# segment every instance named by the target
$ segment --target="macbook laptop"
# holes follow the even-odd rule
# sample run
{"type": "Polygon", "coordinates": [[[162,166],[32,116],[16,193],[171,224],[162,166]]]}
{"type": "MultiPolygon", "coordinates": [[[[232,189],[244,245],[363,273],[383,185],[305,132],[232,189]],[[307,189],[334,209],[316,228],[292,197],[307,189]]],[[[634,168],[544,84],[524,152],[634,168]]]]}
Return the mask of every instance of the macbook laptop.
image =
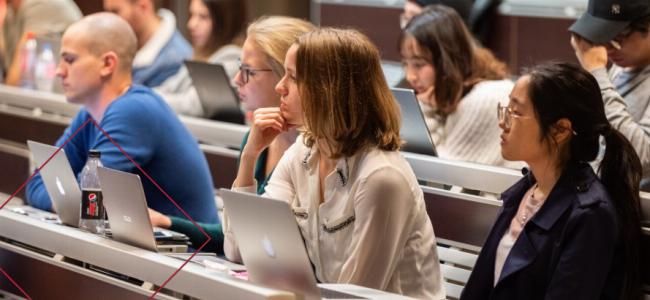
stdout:
{"type": "Polygon", "coordinates": [[[405,78],[404,68],[401,62],[395,61],[381,60],[381,67],[385,78],[387,82],[390,87],[398,86],[405,78]]]}
{"type": "Polygon", "coordinates": [[[80,215],[81,197],[81,190],[63,148],[61,148],[57,153],[58,147],[53,146],[28,140],[27,143],[36,163],[39,167],[43,166],[40,172],[42,179],[52,203],[53,208],[58,215],[62,223],[69,226],[78,227],[80,215]],[[42,165],[47,162],[45,166],[42,165]]]}
{"type": "Polygon", "coordinates": [[[187,236],[168,230],[157,228],[154,235],[154,229],[149,218],[145,194],[139,176],[135,174],[115,170],[103,167],[98,167],[98,175],[102,189],[104,205],[106,209],[111,229],[113,239],[135,246],[156,252],[185,252],[187,248],[187,236]]]}
{"type": "Polygon", "coordinates": [[[304,299],[365,299],[361,297],[318,287],[301,235],[292,211],[287,202],[260,197],[254,194],[242,193],[224,189],[219,189],[228,213],[233,231],[237,240],[244,264],[247,268],[249,278],[252,282],[279,289],[291,291],[304,299]],[[268,226],[268,220],[273,220],[273,226],[268,226]]]}
{"type": "Polygon", "coordinates": [[[244,124],[244,115],[240,108],[239,100],[235,92],[230,83],[231,81],[222,65],[193,61],[184,61],[203,108],[205,117],[210,119],[240,124],[244,124]]]}
{"type": "Polygon", "coordinates": [[[391,88],[391,90],[400,106],[402,115],[402,125],[400,131],[401,138],[407,143],[402,147],[402,151],[434,156],[438,156],[419,103],[412,89],[391,88]]]}

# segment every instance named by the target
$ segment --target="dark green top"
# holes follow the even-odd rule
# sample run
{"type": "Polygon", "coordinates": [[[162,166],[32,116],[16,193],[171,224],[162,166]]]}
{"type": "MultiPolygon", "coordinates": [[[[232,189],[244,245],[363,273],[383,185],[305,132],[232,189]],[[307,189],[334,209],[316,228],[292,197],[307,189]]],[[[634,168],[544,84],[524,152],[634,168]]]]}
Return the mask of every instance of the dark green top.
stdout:
{"type": "MultiPolygon", "coordinates": [[[[192,243],[193,247],[198,248],[204,243],[207,238],[205,236],[192,222],[184,218],[172,216],[169,216],[171,220],[171,230],[187,235],[192,243]]],[[[223,255],[223,246],[224,238],[222,224],[209,224],[197,222],[198,225],[213,239],[200,250],[207,252],[215,252],[218,254],[223,255]]],[[[265,167],[267,162],[268,152],[266,148],[260,155],[256,163],[254,176],[258,184],[257,193],[261,195],[264,191],[267,184],[270,179],[272,172],[266,177],[265,167]]],[[[243,149],[247,142],[250,131],[244,136],[240,149],[243,149]]]]}

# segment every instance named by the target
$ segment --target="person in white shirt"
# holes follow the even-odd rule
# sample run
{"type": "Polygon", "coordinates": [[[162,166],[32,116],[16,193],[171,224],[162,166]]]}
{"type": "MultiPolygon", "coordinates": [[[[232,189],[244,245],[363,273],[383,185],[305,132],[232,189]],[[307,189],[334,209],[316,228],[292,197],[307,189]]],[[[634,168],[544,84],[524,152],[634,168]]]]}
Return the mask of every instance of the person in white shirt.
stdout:
{"type": "Polygon", "coordinates": [[[521,162],[507,162],[500,155],[498,122],[493,112],[498,103],[507,102],[508,94],[514,85],[508,78],[507,66],[496,59],[490,51],[477,45],[459,15],[451,8],[440,5],[433,5],[426,8],[411,20],[403,31],[400,40],[400,51],[407,81],[415,91],[420,102],[433,141],[436,146],[439,157],[450,160],[457,160],[490,165],[520,168],[521,162]]]}
{"type": "MultiPolygon", "coordinates": [[[[275,88],[281,96],[280,108],[263,108],[256,110],[249,138],[242,151],[239,170],[232,189],[254,193],[257,185],[253,175],[255,162],[263,149],[279,134],[291,128],[298,128],[303,133],[280,160],[265,190],[264,196],[287,201],[291,204],[319,282],[356,284],[422,299],[441,299],[445,298],[432,223],[427,214],[422,192],[413,171],[398,150],[402,142],[399,136],[400,120],[398,107],[381,72],[379,52],[367,37],[354,30],[322,28],[301,36],[288,52],[284,64],[285,74],[275,88]]],[[[224,213],[225,255],[232,260],[241,261],[236,241],[231,233],[227,209],[224,213]]]]}

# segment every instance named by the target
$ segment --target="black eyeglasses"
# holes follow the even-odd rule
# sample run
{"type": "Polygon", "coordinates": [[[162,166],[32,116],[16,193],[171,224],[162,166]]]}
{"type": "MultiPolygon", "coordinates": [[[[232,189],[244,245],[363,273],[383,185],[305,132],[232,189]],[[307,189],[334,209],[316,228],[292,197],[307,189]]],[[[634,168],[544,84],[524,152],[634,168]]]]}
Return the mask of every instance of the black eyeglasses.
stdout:
{"type": "Polygon", "coordinates": [[[246,84],[249,82],[250,76],[255,76],[257,71],[258,72],[271,72],[274,70],[270,69],[266,69],[258,68],[260,69],[252,68],[251,68],[247,66],[243,66],[240,59],[239,61],[238,59],[238,67],[242,77],[244,84],[246,84]]]}

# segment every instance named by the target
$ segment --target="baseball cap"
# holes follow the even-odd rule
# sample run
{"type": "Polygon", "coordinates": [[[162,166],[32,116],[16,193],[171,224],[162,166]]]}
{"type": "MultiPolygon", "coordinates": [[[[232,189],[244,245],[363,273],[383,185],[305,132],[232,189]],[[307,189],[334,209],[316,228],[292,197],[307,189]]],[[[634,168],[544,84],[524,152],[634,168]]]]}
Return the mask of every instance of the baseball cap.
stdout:
{"type": "Polygon", "coordinates": [[[573,23],[568,30],[596,44],[605,44],[614,38],[629,25],[633,21],[650,13],[650,0],[589,0],[587,11],[577,21],[573,23]]]}

